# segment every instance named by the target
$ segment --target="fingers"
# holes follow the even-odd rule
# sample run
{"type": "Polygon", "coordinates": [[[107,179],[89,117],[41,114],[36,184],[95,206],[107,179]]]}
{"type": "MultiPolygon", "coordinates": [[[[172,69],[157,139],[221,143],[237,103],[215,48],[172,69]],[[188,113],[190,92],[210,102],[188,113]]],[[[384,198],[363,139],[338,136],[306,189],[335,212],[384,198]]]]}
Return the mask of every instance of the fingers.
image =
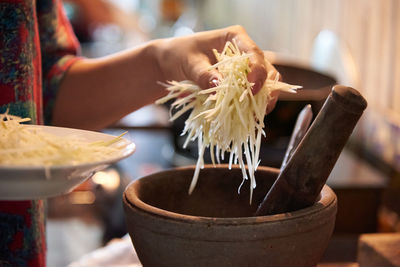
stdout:
{"type": "Polygon", "coordinates": [[[265,67],[261,65],[252,64],[250,67],[251,68],[251,72],[248,74],[248,78],[249,82],[254,83],[253,88],[252,87],[253,94],[257,94],[262,87],[267,77],[267,73],[265,67]]]}
{"type": "MultiPolygon", "coordinates": [[[[231,38],[232,41],[236,43],[241,51],[251,54],[250,61],[250,67],[251,71],[248,75],[248,80],[254,84],[252,89],[255,94],[260,90],[264,83],[267,76],[267,67],[265,63],[264,54],[247,34],[243,27],[239,26],[233,26],[228,29],[231,33],[232,37],[228,36],[228,40],[231,38]]],[[[269,69],[273,65],[268,65],[269,69]]]]}
{"type": "Polygon", "coordinates": [[[209,63],[208,57],[204,56],[199,56],[191,59],[191,62],[189,62],[189,69],[188,78],[193,81],[201,87],[199,88],[205,89],[216,86],[219,79],[220,80],[221,79],[221,75],[214,69],[209,69],[211,66],[210,61],[209,63]]]}
{"type": "Polygon", "coordinates": [[[248,35],[242,26],[232,26],[227,28],[218,30],[200,33],[197,35],[199,41],[195,47],[200,49],[202,53],[193,53],[190,57],[186,70],[187,78],[194,81],[203,89],[209,88],[216,85],[212,81],[219,80],[222,78],[216,69],[209,70],[210,66],[215,63],[215,58],[211,51],[213,47],[220,51],[221,51],[227,41],[235,42],[241,51],[251,54],[250,59],[250,68],[251,70],[248,75],[248,80],[254,84],[252,89],[254,94],[258,93],[264,84],[267,77],[275,77],[278,73],[278,72],[271,63],[264,58],[264,54],[255,43],[248,35]]]}

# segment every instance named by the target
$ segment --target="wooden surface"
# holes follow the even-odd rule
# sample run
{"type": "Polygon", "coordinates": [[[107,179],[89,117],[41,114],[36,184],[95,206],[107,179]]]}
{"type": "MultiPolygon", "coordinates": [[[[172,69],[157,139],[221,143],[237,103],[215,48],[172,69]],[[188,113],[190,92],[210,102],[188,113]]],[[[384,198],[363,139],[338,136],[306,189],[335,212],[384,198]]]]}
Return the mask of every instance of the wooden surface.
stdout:
{"type": "Polygon", "coordinates": [[[358,262],[360,267],[373,267],[377,266],[384,267],[389,267],[400,266],[400,233],[381,233],[379,234],[367,234],[361,235],[359,240],[358,257],[358,262]]]}

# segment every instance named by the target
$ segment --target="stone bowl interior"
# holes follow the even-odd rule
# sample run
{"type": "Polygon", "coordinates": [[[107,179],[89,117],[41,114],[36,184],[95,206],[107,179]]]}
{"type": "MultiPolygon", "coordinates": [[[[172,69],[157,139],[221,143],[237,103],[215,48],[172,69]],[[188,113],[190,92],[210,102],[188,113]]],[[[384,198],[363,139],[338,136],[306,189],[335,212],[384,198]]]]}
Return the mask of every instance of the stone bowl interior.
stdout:
{"type": "Polygon", "coordinates": [[[229,173],[225,172],[221,172],[221,168],[215,168],[211,167],[200,171],[200,175],[196,186],[192,194],[188,195],[188,190],[191,179],[193,175],[193,170],[183,168],[178,176],[173,172],[169,173],[167,172],[162,176],[155,177],[152,179],[143,179],[140,183],[141,190],[138,193],[138,198],[144,203],[163,210],[186,215],[206,217],[226,218],[239,217],[251,217],[256,212],[257,206],[262,200],[273,183],[275,179],[276,170],[272,169],[271,175],[260,177],[257,174],[257,186],[254,190],[252,200],[250,205],[249,181],[245,182],[238,193],[240,184],[242,183],[242,172],[237,169],[231,170],[229,173]],[[229,179],[220,176],[229,174],[229,179]]]}

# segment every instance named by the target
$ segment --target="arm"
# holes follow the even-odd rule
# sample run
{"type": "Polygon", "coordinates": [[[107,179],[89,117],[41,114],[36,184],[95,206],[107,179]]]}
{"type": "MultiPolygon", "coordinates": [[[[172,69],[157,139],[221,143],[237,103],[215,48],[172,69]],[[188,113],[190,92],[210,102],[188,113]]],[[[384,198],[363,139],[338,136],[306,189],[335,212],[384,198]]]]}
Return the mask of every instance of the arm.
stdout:
{"type": "Polygon", "coordinates": [[[212,52],[213,48],[221,50],[227,41],[235,40],[241,50],[254,54],[250,60],[252,70],[249,74],[249,80],[255,83],[254,88],[255,93],[260,89],[269,71],[274,69],[271,65],[265,64],[263,54],[246,33],[242,27],[235,26],[224,29],[199,33],[186,37],[156,40],[139,47],[99,59],[85,59],[75,62],[67,72],[60,86],[53,113],[53,124],[81,128],[100,129],[114,122],[133,111],[145,105],[153,102],[166,93],[163,87],[157,84],[157,81],[176,80],[192,80],[197,83],[203,88],[207,88],[212,85],[211,81],[218,77],[218,73],[206,71],[208,67],[216,61],[212,52]]]}
{"type": "Polygon", "coordinates": [[[133,111],[145,105],[153,102],[158,97],[162,97],[163,91],[156,82],[162,80],[161,73],[158,65],[153,55],[152,56],[156,40],[137,48],[112,55],[107,57],[96,59],[83,59],[76,62],[70,67],[60,85],[53,112],[53,124],[63,126],[78,128],[83,128],[96,130],[107,126],[133,111]]]}

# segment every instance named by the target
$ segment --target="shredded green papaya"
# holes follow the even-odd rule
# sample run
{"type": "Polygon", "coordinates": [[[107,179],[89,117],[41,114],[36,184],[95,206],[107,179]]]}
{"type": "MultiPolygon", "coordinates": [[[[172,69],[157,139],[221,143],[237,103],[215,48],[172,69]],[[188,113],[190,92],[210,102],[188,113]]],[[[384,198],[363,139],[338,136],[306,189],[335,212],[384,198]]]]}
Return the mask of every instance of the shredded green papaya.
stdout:
{"type": "Polygon", "coordinates": [[[225,153],[229,153],[229,168],[234,164],[239,164],[243,175],[243,181],[238,190],[238,193],[245,180],[250,180],[250,204],[253,190],[256,186],[255,172],[259,164],[259,158],[261,142],[261,135],[265,135],[264,128],[264,118],[266,114],[267,105],[274,90],[293,92],[300,87],[281,82],[275,72],[270,72],[264,84],[259,92],[253,96],[252,89],[253,84],[248,81],[247,75],[250,71],[249,60],[250,54],[241,52],[235,43],[227,42],[221,53],[213,49],[217,62],[209,69],[216,69],[221,75],[222,79],[218,81],[218,85],[209,89],[201,90],[199,86],[191,81],[170,81],[164,85],[169,92],[166,96],[156,101],[157,105],[175,99],[170,108],[178,111],[170,117],[170,121],[175,120],[187,111],[192,110],[185,123],[182,135],[187,135],[183,146],[185,149],[189,142],[198,139],[198,158],[195,171],[189,189],[189,195],[193,191],[197,182],[200,170],[204,167],[203,155],[206,148],[210,148],[211,159],[213,164],[220,163],[220,159],[224,157],[225,153]]]}

